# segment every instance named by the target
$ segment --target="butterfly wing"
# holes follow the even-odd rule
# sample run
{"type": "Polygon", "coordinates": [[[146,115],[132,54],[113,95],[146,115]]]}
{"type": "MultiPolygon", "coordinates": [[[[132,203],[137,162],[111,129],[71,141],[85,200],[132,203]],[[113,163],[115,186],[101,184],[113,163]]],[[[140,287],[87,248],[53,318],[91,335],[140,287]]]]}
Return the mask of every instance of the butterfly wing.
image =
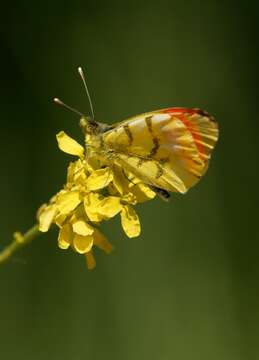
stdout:
{"type": "Polygon", "coordinates": [[[117,124],[110,130],[103,134],[103,144],[114,154],[115,158],[119,163],[146,183],[169,191],[174,191],[184,193],[200,179],[202,175],[206,172],[211,153],[218,139],[218,126],[215,120],[206,112],[199,109],[177,108],[169,108],[139,115],[117,124]]]}

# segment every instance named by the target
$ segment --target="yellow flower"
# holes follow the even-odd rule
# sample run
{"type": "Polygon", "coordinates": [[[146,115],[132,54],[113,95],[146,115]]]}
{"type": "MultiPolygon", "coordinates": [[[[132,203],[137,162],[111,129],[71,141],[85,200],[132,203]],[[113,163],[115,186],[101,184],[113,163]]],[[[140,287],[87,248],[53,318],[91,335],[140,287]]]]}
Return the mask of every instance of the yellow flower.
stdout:
{"type": "Polygon", "coordinates": [[[96,265],[93,251],[95,246],[109,254],[113,248],[111,244],[98,228],[102,221],[107,221],[120,213],[122,227],[127,236],[131,238],[139,236],[141,229],[139,218],[133,206],[137,204],[154,198],[155,194],[151,189],[132,174],[124,171],[120,165],[115,163],[110,166],[101,162],[99,159],[94,156],[86,158],[83,147],[63,132],[60,132],[57,136],[58,145],[61,150],[69,154],[74,155],[79,157],[79,159],[69,164],[67,172],[67,181],[63,188],[50,200],[49,204],[40,208],[38,213],[39,227],[40,231],[45,232],[49,230],[51,224],[55,224],[59,227],[58,244],[59,248],[64,249],[72,248],[75,252],[85,255],[88,268],[93,269],[96,265]]]}

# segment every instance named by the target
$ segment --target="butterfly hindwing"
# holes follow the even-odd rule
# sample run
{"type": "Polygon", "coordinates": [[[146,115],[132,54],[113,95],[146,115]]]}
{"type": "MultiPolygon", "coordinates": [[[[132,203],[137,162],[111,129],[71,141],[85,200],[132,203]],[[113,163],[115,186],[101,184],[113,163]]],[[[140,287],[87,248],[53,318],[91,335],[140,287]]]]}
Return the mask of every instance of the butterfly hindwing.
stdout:
{"type": "Polygon", "coordinates": [[[189,188],[195,184],[206,171],[211,152],[215,146],[218,136],[218,127],[216,121],[205,112],[198,109],[176,108],[169,108],[139,115],[115,125],[112,129],[103,134],[103,141],[106,147],[114,152],[116,160],[123,166],[132,172],[146,183],[169,191],[174,191],[185,193],[189,188]]]}

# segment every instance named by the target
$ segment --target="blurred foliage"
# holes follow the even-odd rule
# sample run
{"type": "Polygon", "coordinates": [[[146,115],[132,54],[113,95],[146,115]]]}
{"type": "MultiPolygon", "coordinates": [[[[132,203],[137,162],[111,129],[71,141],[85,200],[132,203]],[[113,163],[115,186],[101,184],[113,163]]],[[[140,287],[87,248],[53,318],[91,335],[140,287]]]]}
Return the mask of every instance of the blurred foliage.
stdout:
{"type": "Polygon", "coordinates": [[[135,240],[127,239],[116,222],[106,224],[105,232],[116,247],[112,255],[97,254],[98,267],[92,273],[86,270],[84,261],[75,254],[57,250],[56,231],[43,236],[17,254],[10,263],[0,268],[1,294],[0,299],[1,319],[0,323],[1,355],[5,360],[24,359],[135,359],[219,360],[257,359],[259,355],[258,342],[259,251],[257,218],[258,210],[258,152],[257,148],[258,126],[257,113],[258,43],[258,3],[251,1],[147,1],[54,1],[35,2],[28,0],[1,4],[1,132],[1,247],[5,247],[15,229],[24,231],[33,224],[36,209],[65,183],[65,169],[71,157],[65,157],[57,150],[55,134],[62,129],[81,142],[82,137],[76,116],[52,105],[51,98],[57,96],[83,112],[90,110],[76,70],[78,64],[85,68],[98,120],[111,123],[141,112],[171,106],[196,106],[206,109],[219,120],[221,134],[208,172],[200,184],[185,196],[175,195],[168,205],[158,200],[139,206],[143,230],[141,237],[135,240]]]}

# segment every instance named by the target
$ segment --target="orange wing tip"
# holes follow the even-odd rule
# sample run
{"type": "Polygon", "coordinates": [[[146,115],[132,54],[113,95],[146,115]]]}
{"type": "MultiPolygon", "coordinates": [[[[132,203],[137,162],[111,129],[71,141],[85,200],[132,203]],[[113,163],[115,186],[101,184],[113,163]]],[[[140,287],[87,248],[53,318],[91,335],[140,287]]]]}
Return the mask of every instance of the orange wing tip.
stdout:
{"type": "Polygon", "coordinates": [[[163,113],[167,113],[171,115],[172,116],[190,116],[196,114],[207,117],[213,122],[216,122],[215,118],[206,111],[199,108],[190,108],[178,107],[174,107],[172,108],[168,108],[164,110],[163,109],[163,113]]]}

